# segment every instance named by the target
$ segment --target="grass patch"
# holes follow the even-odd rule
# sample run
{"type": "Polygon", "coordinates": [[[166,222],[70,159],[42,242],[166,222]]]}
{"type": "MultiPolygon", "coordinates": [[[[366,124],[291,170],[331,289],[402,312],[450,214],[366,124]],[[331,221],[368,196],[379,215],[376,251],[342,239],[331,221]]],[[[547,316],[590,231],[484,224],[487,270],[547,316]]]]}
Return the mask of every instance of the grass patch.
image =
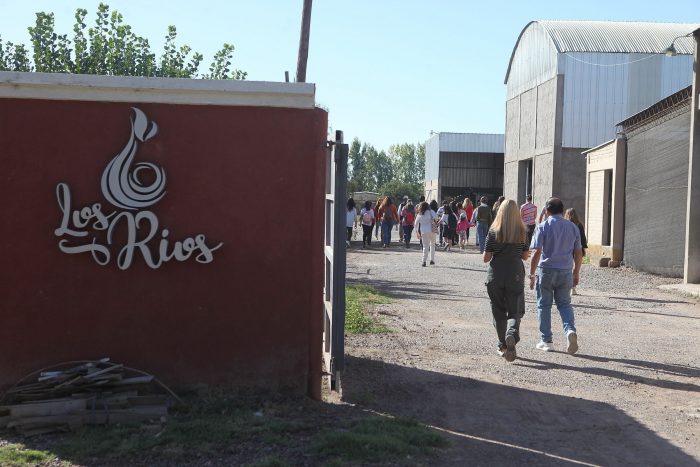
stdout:
{"type": "MultiPolygon", "coordinates": [[[[208,396],[191,399],[188,407],[175,412],[164,425],[123,425],[86,427],[73,434],[64,436],[52,446],[52,451],[61,458],[80,462],[96,458],[111,461],[118,459],[143,459],[144,455],[160,459],[181,460],[189,456],[206,455],[215,455],[234,446],[254,445],[261,442],[276,449],[294,448],[294,437],[316,429],[313,425],[297,418],[293,412],[297,406],[285,400],[274,400],[261,403],[250,397],[216,391],[208,396]]],[[[259,465],[285,465],[273,457],[259,465]]]]}
{"type": "Polygon", "coordinates": [[[368,311],[372,306],[379,304],[387,304],[392,302],[391,298],[366,285],[346,285],[346,305],[345,328],[346,332],[350,334],[373,334],[389,332],[389,329],[377,318],[370,315],[368,311]]]}
{"type": "Polygon", "coordinates": [[[582,264],[591,264],[591,260],[589,256],[587,255],[582,257],[582,264]]]}
{"type": "Polygon", "coordinates": [[[49,452],[27,449],[23,444],[0,444],[0,466],[15,467],[34,466],[43,463],[47,463],[56,457],[49,452]]]}
{"type": "Polygon", "coordinates": [[[378,418],[364,419],[354,422],[347,431],[334,431],[321,435],[316,445],[316,451],[332,458],[338,458],[341,462],[364,463],[390,462],[411,463],[418,456],[429,454],[436,448],[448,446],[448,442],[444,437],[412,419],[376,417],[378,418]]]}
{"type": "Polygon", "coordinates": [[[203,396],[193,396],[187,401],[191,405],[172,413],[166,424],[118,425],[86,427],[78,432],[29,439],[23,444],[2,441],[4,433],[0,431],[0,466],[23,467],[42,465],[129,465],[134,464],[203,465],[206,459],[218,464],[276,467],[298,465],[352,465],[375,463],[403,465],[421,461],[422,456],[448,443],[441,435],[412,420],[372,416],[346,408],[335,407],[329,412],[329,406],[292,395],[259,395],[219,389],[203,396]]]}

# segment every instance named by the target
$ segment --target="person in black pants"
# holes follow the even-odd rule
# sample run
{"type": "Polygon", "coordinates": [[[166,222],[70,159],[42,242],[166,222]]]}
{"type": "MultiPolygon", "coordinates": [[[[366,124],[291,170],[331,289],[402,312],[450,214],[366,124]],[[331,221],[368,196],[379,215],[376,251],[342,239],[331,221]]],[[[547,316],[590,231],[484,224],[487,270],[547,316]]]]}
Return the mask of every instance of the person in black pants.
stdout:
{"type": "Polygon", "coordinates": [[[363,231],[363,249],[367,246],[371,246],[372,232],[374,226],[376,221],[375,218],[375,212],[372,207],[370,201],[366,201],[363,208],[361,210],[360,215],[361,223],[363,231]]]}
{"type": "Polygon", "coordinates": [[[511,363],[516,357],[516,345],[519,340],[519,324],[525,310],[524,291],[525,270],[522,262],[529,257],[529,250],[526,244],[526,229],[521,219],[519,207],[515,201],[507,199],[502,202],[486,237],[483,261],[489,264],[486,285],[491,304],[494,325],[496,329],[498,340],[498,353],[511,363]]]}

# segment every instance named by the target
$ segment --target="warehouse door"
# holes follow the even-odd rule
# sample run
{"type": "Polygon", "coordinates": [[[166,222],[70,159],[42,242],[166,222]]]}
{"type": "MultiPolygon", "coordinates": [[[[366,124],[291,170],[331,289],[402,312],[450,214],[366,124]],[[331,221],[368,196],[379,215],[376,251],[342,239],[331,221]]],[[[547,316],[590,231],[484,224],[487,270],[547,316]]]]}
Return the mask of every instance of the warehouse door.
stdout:
{"type": "Polygon", "coordinates": [[[331,390],[340,391],[340,374],[344,368],[344,332],[345,310],[346,238],[346,211],[345,202],[347,187],[347,171],[348,145],[343,143],[343,135],[341,131],[336,131],[335,141],[329,141],[326,164],[325,239],[324,249],[325,255],[323,351],[325,373],[330,375],[331,390]]]}

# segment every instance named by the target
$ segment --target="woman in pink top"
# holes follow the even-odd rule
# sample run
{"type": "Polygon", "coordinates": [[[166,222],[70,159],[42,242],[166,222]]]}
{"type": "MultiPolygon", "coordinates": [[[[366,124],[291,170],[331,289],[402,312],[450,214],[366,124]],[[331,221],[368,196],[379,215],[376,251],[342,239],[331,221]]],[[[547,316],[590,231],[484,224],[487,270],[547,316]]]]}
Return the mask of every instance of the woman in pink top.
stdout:
{"type": "Polygon", "coordinates": [[[459,221],[457,224],[457,232],[459,239],[459,244],[461,249],[464,249],[466,244],[467,234],[469,227],[469,223],[466,216],[466,212],[462,212],[460,215],[459,221]]]}

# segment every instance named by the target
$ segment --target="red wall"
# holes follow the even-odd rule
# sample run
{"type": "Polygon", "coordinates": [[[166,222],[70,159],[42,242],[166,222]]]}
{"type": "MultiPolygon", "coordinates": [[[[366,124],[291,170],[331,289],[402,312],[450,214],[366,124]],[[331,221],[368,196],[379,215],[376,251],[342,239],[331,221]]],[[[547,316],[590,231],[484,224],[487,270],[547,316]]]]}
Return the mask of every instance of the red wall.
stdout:
{"type": "MultiPolygon", "coordinates": [[[[100,267],[89,253],[67,254],[60,251],[55,233],[63,218],[56,196],[57,183],[64,182],[70,186],[74,210],[100,202],[104,211],[123,211],[106,201],[100,187],[102,173],[109,161],[125,147],[131,131],[131,104],[118,103],[0,99],[0,198],[2,202],[2,237],[0,244],[0,388],[41,367],[63,361],[105,357],[153,373],[168,384],[196,382],[270,386],[285,385],[316,394],[320,380],[323,256],[324,147],[328,115],[320,110],[184,105],[134,104],[159,126],[159,133],[137,150],[136,161],[149,161],[165,169],[167,195],[151,208],[172,242],[202,233],[211,246],[223,241],[210,264],[200,264],[192,257],[183,262],[169,261],[159,269],[150,269],[138,253],[130,269],[120,270],[114,261],[120,247],[126,241],[124,229],[117,230],[110,264],[100,267]]],[[[89,229],[90,235],[105,241],[104,233],[89,229]]]]}

